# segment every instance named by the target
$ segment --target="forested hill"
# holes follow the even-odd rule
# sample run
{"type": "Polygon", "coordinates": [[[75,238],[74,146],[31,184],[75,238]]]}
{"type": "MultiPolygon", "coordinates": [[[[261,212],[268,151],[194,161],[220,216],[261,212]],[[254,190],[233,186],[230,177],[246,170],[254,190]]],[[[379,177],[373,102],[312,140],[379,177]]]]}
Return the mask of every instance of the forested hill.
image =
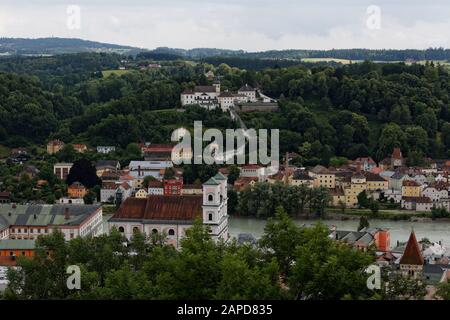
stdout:
{"type": "Polygon", "coordinates": [[[194,107],[179,113],[181,92],[194,86],[211,84],[204,74],[211,69],[220,78],[222,90],[236,91],[245,84],[259,88],[267,95],[279,100],[279,112],[241,114],[248,128],[280,129],[280,152],[298,152],[302,165],[335,165],[340,161],[370,155],[378,161],[389,155],[394,147],[400,147],[411,165],[421,165],[425,156],[441,159],[450,157],[450,75],[448,66],[431,62],[408,65],[401,63],[376,63],[368,62],[333,66],[317,64],[267,68],[255,71],[242,69],[223,64],[216,66],[205,63],[180,60],[157,61],[136,57],[122,57],[116,54],[103,54],[84,53],[73,55],[59,55],[51,57],[19,57],[0,59],[0,145],[11,147],[43,145],[50,139],[57,138],[67,143],[82,142],[89,146],[114,145],[124,148],[132,142],[145,141],[156,143],[168,142],[174,128],[192,126],[194,120],[202,120],[205,126],[222,129],[235,127],[228,114],[194,107]],[[147,66],[157,64],[156,69],[147,66]]]}
{"type": "Polygon", "coordinates": [[[104,43],[72,38],[62,38],[53,37],[49,38],[40,38],[36,39],[20,38],[0,38],[0,54],[36,55],[50,55],[70,53],[91,52],[112,52],[128,54],[135,54],[144,50],[135,47],[104,43]]]}
{"type": "Polygon", "coordinates": [[[404,49],[406,50],[394,50],[384,49],[380,50],[366,49],[343,49],[321,50],[276,50],[257,52],[247,52],[240,50],[231,50],[208,48],[199,48],[186,50],[182,49],[164,48],[159,48],[149,51],[149,53],[160,54],[171,54],[182,58],[197,59],[201,59],[213,57],[233,57],[246,58],[269,59],[293,59],[322,58],[343,59],[357,61],[369,60],[370,61],[384,61],[388,62],[412,60],[416,61],[429,60],[436,60],[445,61],[450,60],[450,49],[436,48],[431,48],[424,50],[404,49]]]}
{"type": "Polygon", "coordinates": [[[424,50],[409,49],[397,50],[383,49],[379,50],[369,49],[361,49],[303,50],[292,49],[288,50],[275,50],[256,52],[249,52],[242,50],[238,50],[211,48],[199,48],[187,49],[160,47],[151,50],[121,45],[71,38],[62,38],[52,37],[35,39],[17,38],[0,38],[0,55],[10,54],[25,55],[50,55],[70,53],[93,52],[103,52],[133,55],[144,53],[143,57],[169,60],[178,59],[189,59],[196,60],[214,57],[229,57],[247,59],[273,59],[277,60],[290,59],[296,60],[312,58],[344,59],[354,61],[400,61],[413,60],[418,61],[429,60],[450,61],[450,49],[438,48],[431,48],[424,50]]]}

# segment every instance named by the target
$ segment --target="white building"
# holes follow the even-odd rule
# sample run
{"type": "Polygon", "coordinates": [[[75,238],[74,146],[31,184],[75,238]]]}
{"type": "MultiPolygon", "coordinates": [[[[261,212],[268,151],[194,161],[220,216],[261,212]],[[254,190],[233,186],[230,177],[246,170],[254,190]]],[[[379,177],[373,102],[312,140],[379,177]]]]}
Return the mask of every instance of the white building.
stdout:
{"type": "Polygon", "coordinates": [[[241,94],[247,97],[248,98],[248,102],[256,102],[256,89],[255,89],[250,86],[246,84],[238,90],[238,94],[241,94]]]}
{"type": "Polygon", "coordinates": [[[195,219],[200,217],[204,224],[209,226],[211,238],[217,241],[222,240],[227,241],[229,236],[228,233],[227,196],[227,178],[219,173],[203,184],[203,195],[176,195],[170,196],[150,195],[146,198],[141,198],[131,197],[124,201],[119,209],[109,221],[109,229],[115,227],[128,238],[132,237],[134,231],[138,230],[145,233],[148,238],[153,234],[164,234],[168,243],[178,247],[180,246],[180,240],[186,235],[186,231],[192,226],[195,219]]]}
{"type": "Polygon", "coordinates": [[[0,207],[0,229],[7,239],[30,240],[34,240],[40,235],[44,235],[59,229],[63,233],[66,240],[81,236],[97,236],[103,233],[103,226],[102,207],[97,205],[58,204],[52,205],[28,205],[2,204],[0,207]],[[8,233],[4,233],[5,225],[8,229],[8,233]]]}
{"type": "Polygon", "coordinates": [[[169,160],[165,161],[131,161],[129,165],[129,175],[133,177],[134,179],[138,179],[143,180],[147,176],[152,176],[160,181],[163,177],[165,169],[173,167],[173,162],[169,160]]]}
{"type": "Polygon", "coordinates": [[[97,146],[97,152],[100,153],[107,154],[115,151],[115,146],[97,146]]]}

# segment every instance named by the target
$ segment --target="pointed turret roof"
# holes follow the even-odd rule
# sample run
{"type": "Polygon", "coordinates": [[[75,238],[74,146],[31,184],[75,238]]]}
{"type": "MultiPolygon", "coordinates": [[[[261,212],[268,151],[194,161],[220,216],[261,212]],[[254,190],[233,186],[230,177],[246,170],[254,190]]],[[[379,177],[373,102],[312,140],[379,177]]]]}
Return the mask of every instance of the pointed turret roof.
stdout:
{"type": "Polygon", "coordinates": [[[403,265],[422,265],[424,264],[424,260],[418,243],[416,239],[416,237],[414,231],[411,232],[411,233],[408,241],[403,255],[400,260],[400,264],[403,265]]]}
{"type": "Polygon", "coordinates": [[[218,172],[213,178],[216,180],[220,181],[221,180],[227,180],[227,178],[220,172],[218,172]]]}
{"type": "Polygon", "coordinates": [[[220,183],[213,177],[212,177],[207,181],[202,185],[219,185],[220,183]]]}

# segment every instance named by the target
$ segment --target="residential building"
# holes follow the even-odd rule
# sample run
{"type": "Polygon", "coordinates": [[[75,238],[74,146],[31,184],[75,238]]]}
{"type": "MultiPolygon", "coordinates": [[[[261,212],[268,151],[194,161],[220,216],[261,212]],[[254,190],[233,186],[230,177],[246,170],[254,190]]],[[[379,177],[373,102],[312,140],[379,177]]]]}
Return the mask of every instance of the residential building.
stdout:
{"type": "Polygon", "coordinates": [[[52,140],[48,142],[47,147],[47,153],[50,154],[54,154],[60,151],[64,146],[64,142],[63,142],[59,140],[52,140]]]}
{"type": "Polygon", "coordinates": [[[320,165],[317,165],[309,171],[309,175],[314,179],[313,183],[314,187],[323,187],[331,189],[334,189],[336,186],[336,178],[335,173],[320,165]]]}
{"type": "Polygon", "coordinates": [[[59,180],[66,180],[67,177],[73,165],[73,163],[56,163],[53,167],[53,172],[59,180]]]}
{"type": "Polygon", "coordinates": [[[183,180],[181,179],[166,179],[164,180],[163,181],[164,195],[181,195],[182,193],[183,180]]]}
{"type": "Polygon", "coordinates": [[[369,247],[373,246],[379,251],[385,252],[389,250],[390,246],[390,235],[389,230],[385,229],[375,228],[365,228],[359,231],[346,231],[336,230],[334,227],[330,232],[329,236],[330,238],[340,242],[346,243],[360,250],[367,251],[369,247]]]}
{"type": "Polygon", "coordinates": [[[369,191],[378,191],[385,190],[389,189],[389,182],[378,174],[373,173],[369,172],[364,172],[363,175],[365,176],[367,185],[366,188],[369,191]]]}
{"type": "Polygon", "coordinates": [[[240,167],[239,166],[240,172],[240,177],[248,177],[262,179],[262,178],[264,174],[264,167],[261,166],[256,164],[248,164],[240,167]]]}
{"type": "Polygon", "coordinates": [[[309,176],[307,172],[302,170],[295,170],[293,174],[291,181],[290,179],[290,184],[295,186],[299,186],[302,185],[307,187],[312,188],[314,183],[314,179],[310,176],[309,176]]]}
{"type": "Polygon", "coordinates": [[[420,197],[421,195],[421,186],[416,182],[412,180],[404,180],[402,183],[402,197],[420,197]]]}
{"type": "Polygon", "coordinates": [[[110,153],[115,152],[115,146],[97,146],[97,153],[101,153],[106,154],[110,153]]]}
{"type": "Polygon", "coordinates": [[[87,190],[84,186],[84,185],[77,181],[73,183],[69,186],[67,191],[70,198],[82,198],[87,194],[87,190]]]}
{"type": "Polygon", "coordinates": [[[241,192],[242,191],[248,186],[252,186],[259,181],[258,178],[254,177],[239,177],[239,178],[235,180],[234,187],[234,188],[237,192],[241,192]]]}
{"type": "Polygon", "coordinates": [[[55,230],[59,230],[63,233],[66,241],[79,236],[83,237],[89,235],[96,236],[103,233],[103,225],[102,210],[101,206],[95,205],[78,205],[74,204],[70,205],[61,204],[47,205],[30,205],[8,204],[0,204],[0,230],[2,237],[7,239],[34,240],[40,235],[49,234],[55,230]]]}
{"type": "Polygon", "coordinates": [[[35,252],[35,240],[20,240],[4,239],[0,241],[0,266],[15,266],[17,263],[16,257],[28,257],[30,258],[34,256],[35,252]]]}
{"type": "Polygon", "coordinates": [[[399,172],[395,172],[389,179],[389,188],[392,189],[398,190],[402,190],[403,181],[408,180],[410,180],[410,177],[406,174],[399,172]]]}
{"type": "Polygon", "coordinates": [[[372,170],[376,167],[376,164],[374,160],[370,157],[359,157],[350,163],[350,166],[354,167],[357,171],[364,171],[368,172],[372,170]]]}
{"type": "Polygon", "coordinates": [[[118,183],[115,181],[102,181],[102,186],[100,192],[100,201],[103,203],[114,203],[116,195],[116,191],[118,187],[118,183]]]}
{"type": "Polygon", "coordinates": [[[96,169],[96,173],[98,177],[101,177],[104,172],[107,171],[112,171],[112,172],[120,170],[121,166],[120,167],[120,162],[116,160],[97,160],[95,164],[96,169]]]}
{"type": "Polygon", "coordinates": [[[150,181],[148,184],[148,195],[163,195],[164,193],[164,187],[162,182],[157,180],[155,181],[150,181]]]}
{"type": "Polygon", "coordinates": [[[0,204],[3,203],[10,203],[11,201],[11,192],[7,191],[1,191],[0,194],[0,204]]]}
{"type": "Polygon", "coordinates": [[[131,197],[133,189],[132,188],[127,182],[123,182],[117,187],[115,195],[115,202],[116,204],[120,204],[124,202],[127,198],[131,197]]]}
{"type": "Polygon", "coordinates": [[[137,198],[146,198],[148,196],[148,192],[144,189],[138,189],[140,190],[136,191],[135,196],[137,198]]]}
{"type": "Polygon", "coordinates": [[[358,196],[359,194],[367,189],[367,184],[366,177],[361,173],[355,173],[351,178],[351,183],[350,187],[344,189],[345,196],[346,200],[346,206],[349,207],[356,207],[358,204],[358,196]]]}
{"type": "Polygon", "coordinates": [[[248,102],[256,102],[256,90],[247,84],[243,85],[238,91],[238,95],[239,94],[246,96],[248,98],[248,102]]]}
{"type": "Polygon", "coordinates": [[[427,211],[431,211],[434,205],[430,198],[418,196],[419,197],[411,196],[402,196],[401,202],[401,206],[403,209],[412,210],[423,212],[427,211]]]}
{"type": "Polygon", "coordinates": [[[83,153],[87,151],[87,146],[84,144],[72,144],[74,150],[80,153],[83,153]]]}
{"type": "Polygon", "coordinates": [[[57,203],[62,204],[74,204],[83,205],[84,203],[84,199],[82,198],[75,198],[63,197],[59,199],[58,198],[57,203]]]}
{"type": "Polygon", "coordinates": [[[201,185],[193,184],[183,184],[181,191],[181,194],[184,195],[201,195],[203,191],[201,185]]]}

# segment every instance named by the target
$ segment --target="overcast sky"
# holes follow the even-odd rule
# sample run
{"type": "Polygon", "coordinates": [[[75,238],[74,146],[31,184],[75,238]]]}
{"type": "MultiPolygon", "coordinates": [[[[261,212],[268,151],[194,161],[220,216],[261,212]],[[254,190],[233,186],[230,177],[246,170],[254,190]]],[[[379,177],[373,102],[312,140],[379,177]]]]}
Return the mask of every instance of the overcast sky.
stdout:
{"type": "Polygon", "coordinates": [[[210,47],[255,51],[277,49],[382,48],[407,48],[450,47],[450,0],[419,1],[387,0],[372,1],[360,0],[239,0],[95,0],[0,0],[0,37],[23,37],[32,38],[53,36],[62,37],[73,37],[118,44],[129,45],[151,49],[160,46],[183,48],[210,47]],[[67,8],[70,4],[80,7],[80,29],[67,28],[67,8]]]}

